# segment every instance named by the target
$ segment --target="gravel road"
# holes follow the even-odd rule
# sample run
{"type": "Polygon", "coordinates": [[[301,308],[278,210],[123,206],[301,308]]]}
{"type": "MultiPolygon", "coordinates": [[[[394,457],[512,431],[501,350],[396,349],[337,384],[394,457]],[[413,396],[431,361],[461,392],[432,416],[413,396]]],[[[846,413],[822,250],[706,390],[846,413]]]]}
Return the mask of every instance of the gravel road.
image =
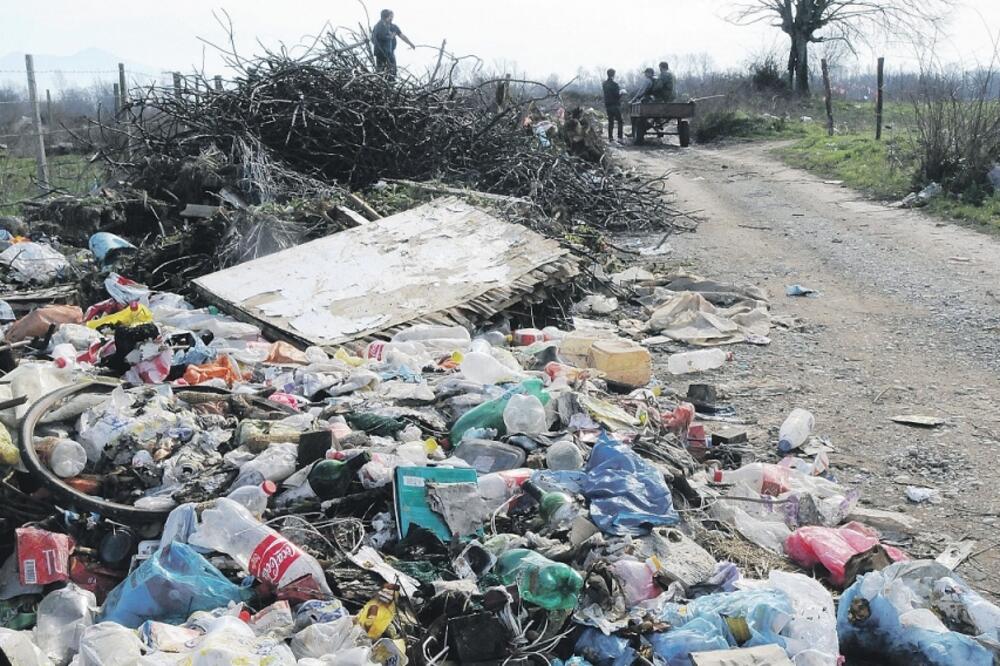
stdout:
{"type": "MultiPolygon", "coordinates": [[[[798,332],[774,330],[769,347],[736,346],[734,362],[698,381],[711,381],[727,391],[740,416],[755,422],[748,430],[763,458],[772,459],[778,426],[791,408],[802,405],[817,416],[816,434],[829,438],[835,450],[830,456],[838,479],[861,488],[863,502],[870,507],[902,511],[918,520],[918,529],[907,549],[916,556],[935,555],[950,541],[976,539],[974,555],[957,570],[982,590],[1000,597],[1000,381],[1000,238],[867,200],[859,193],[786,166],[771,155],[774,144],[745,144],[719,148],[625,148],[625,157],[651,173],[672,172],[668,182],[682,208],[699,211],[704,220],[697,233],[670,238],[676,261],[709,278],[760,285],[771,294],[772,314],[801,317],[806,327],[798,332]],[[902,414],[927,414],[945,419],[939,428],[919,428],[893,423],[891,417],[902,414]],[[939,504],[911,504],[903,493],[908,484],[940,489],[939,504]],[[819,296],[786,298],[785,286],[797,283],[818,290],[819,296]]],[[[671,387],[684,391],[691,378],[675,378],[671,387]]]]}

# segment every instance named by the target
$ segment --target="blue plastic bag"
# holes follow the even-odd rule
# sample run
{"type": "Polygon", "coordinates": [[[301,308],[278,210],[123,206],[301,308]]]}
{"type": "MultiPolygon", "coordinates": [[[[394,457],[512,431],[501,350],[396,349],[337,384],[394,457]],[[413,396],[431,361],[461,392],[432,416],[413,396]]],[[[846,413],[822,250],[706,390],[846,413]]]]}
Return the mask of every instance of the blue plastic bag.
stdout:
{"type": "Polygon", "coordinates": [[[574,652],[580,655],[595,666],[631,666],[637,655],[635,650],[630,647],[626,639],[612,635],[605,635],[600,631],[589,627],[581,634],[574,648],[574,652]]]}
{"type": "Polygon", "coordinates": [[[229,603],[247,601],[251,595],[249,588],[242,588],[232,583],[206,559],[187,544],[171,543],[159,549],[124,580],[107,597],[97,622],[111,621],[130,628],[137,628],[148,619],[174,624],[181,624],[195,611],[226,607],[229,603]]]}
{"type": "Polygon", "coordinates": [[[994,662],[990,651],[972,637],[955,631],[948,631],[938,617],[947,615],[934,605],[932,598],[935,584],[944,579],[949,579],[959,586],[965,585],[952,571],[932,560],[894,563],[880,571],[865,574],[843,593],[838,605],[837,628],[842,652],[846,654],[876,655],[882,664],[924,664],[928,666],[991,666],[994,662]]]}
{"type": "Polygon", "coordinates": [[[581,491],[588,500],[591,519],[603,532],[616,535],[646,535],[653,527],[676,525],[679,521],[679,516],[673,507],[671,494],[661,472],[625,445],[602,432],[590,455],[586,469],[586,476],[581,483],[581,491]]]}
{"type": "Polygon", "coordinates": [[[690,656],[691,652],[722,650],[731,648],[730,644],[723,629],[704,618],[696,618],[683,626],[668,632],[653,634],[648,639],[656,656],[671,666],[690,666],[691,662],[690,656]]]}

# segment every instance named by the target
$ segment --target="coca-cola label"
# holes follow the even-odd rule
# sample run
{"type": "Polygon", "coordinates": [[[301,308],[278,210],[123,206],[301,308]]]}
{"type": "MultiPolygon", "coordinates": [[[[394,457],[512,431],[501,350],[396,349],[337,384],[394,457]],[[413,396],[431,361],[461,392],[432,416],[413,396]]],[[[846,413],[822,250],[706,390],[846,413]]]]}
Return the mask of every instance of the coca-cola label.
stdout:
{"type": "Polygon", "coordinates": [[[302,555],[301,551],[289,541],[278,535],[268,535],[252,552],[248,565],[248,571],[253,576],[276,586],[289,567],[302,555]]]}

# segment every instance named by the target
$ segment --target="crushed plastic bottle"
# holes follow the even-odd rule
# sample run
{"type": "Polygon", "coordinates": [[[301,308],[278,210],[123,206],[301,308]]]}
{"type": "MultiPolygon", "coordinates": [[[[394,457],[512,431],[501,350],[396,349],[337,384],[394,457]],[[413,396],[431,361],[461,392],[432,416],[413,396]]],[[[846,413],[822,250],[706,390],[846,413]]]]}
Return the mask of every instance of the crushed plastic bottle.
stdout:
{"type": "Polygon", "coordinates": [[[505,365],[488,353],[478,352],[471,352],[465,355],[460,365],[460,369],[464,376],[471,381],[483,384],[493,384],[516,381],[522,378],[521,373],[515,371],[505,365]]]}
{"type": "Polygon", "coordinates": [[[37,622],[34,633],[37,646],[56,664],[66,664],[78,648],[80,634],[88,626],[92,624],[97,606],[96,598],[93,593],[71,583],[65,587],[48,593],[37,606],[37,622]]]}
{"type": "Polygon", "coordinates": [[[583,457],[581,451],[572,441],[566,440],[561,440],[550,446],[546,453],[546,464],[548,469],[558,471],[573,471],[581,469],[583,465],[583,457]]]}
{"type": "Polygon", "coordinates": [[[815,419],[811,412],[801,408],[795,408],[789,415],[780,427],[779,436],[779,452],[784,454],[796,449],[806,442],[814,427],[815,419]]]}
{"type": "Polygon", "coordinates": [[[243,506],[229,498],[220,498],[209,508],[203,511],[199,526],[189,539],[189,543],[195,546],[212,549],[230,556],[252,575],[280,589],[295,581],[298,589],[304,589],[304,584],[300,579],[308,576],[316,592],[327,595],[331,594],[322,568],[314,558],[289,541],[278,532],[262,524],[243,506]]]}
{"type": "Polygon", "coordinates": [[[576,607],[579,595],[583,587],[583,579],[577,571],[565,564],[557,563],[533,551],[525,549],[511,549],[497,559],[496,571],[506,586],[516,584],[521,598],[525,601],[549,610],[570,610],[576,607]]]}
{"type": "Polygon", "coordinates": [[[510,399],[504,409],[503,416],[504,423],[509,434],[521,433],[528,434],[545,433],[548,429],[544,406],[537,396],[527,394],[514,394],[510,399]]]}
{"type": "Polygon", "coordinates": [[[675,375],[706,371],[721,367],[726,361],[729,355],[724,351],[717,348],[672,354],[668,359],[667,366],[668,371],[675,375]]]}

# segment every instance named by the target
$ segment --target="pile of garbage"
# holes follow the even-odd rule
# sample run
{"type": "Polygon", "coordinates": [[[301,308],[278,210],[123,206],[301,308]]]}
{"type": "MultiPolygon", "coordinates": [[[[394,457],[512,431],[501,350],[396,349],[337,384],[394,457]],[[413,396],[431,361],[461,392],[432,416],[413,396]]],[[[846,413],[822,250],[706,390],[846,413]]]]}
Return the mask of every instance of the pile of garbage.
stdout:
{"type": "MultiPolygon", "coordinates": [[[[620,323],[575,317],[572,329],[416,324],[389,337],[327,349],[266,340],[257,327],[111,272],[103,276],[104,299],[86,308],[47,304],[6,328],[8,372],[0,389],[0,461],[5,466],[0,522],[7,538],[0,575],[0,653],[17,666],[209,664],[299,665],[486,663],[631,664],[836,664],[846,655],[868,655],[883,663],[992,664],[998,656],[1000,612],[942,563],[913,559],[863,519],[856,491],[835,481],[825,452],[812,451],[813,414],[798,408],[783,422],[770,463],[724,421],[728,409],[710,384],[693,384],[684,397],[658,382],[650,348],[663,339],[704,347],[667,358],[666,371],[679,377],[721,366],[730,355],[717,345],[766,344],[770,326],[766,295],[752,288],[721,284],[686,274],[661,275],[632,270],[611,277],[641,287],[645,306],[620,323]]],[[[608,313],[619,308],[613,298],[587,298],[577,310],[608,313]]]]}

